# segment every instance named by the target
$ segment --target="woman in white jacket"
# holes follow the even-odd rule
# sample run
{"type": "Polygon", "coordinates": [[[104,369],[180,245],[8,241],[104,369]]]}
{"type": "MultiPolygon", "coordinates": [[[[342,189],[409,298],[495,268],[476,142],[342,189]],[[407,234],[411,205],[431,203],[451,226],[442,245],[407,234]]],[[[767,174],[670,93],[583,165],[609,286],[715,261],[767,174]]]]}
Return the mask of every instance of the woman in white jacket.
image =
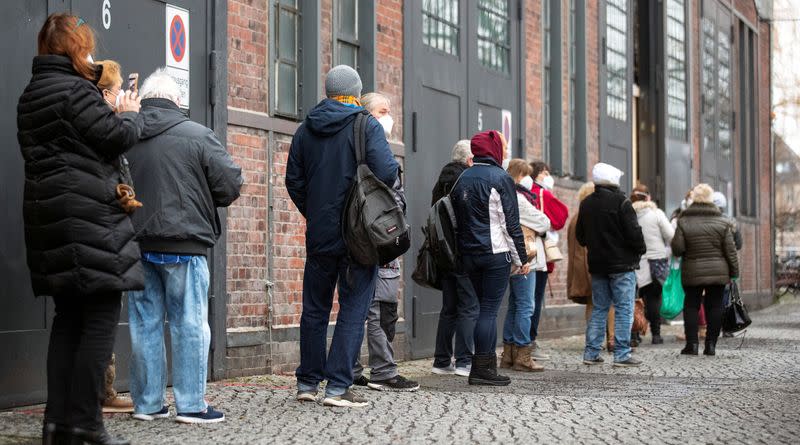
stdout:
{"type": "Polygon", "coordinates": [[[542,237],[550,228],[550,222],[546,215],[537,208],[536,203],[537,196],[530,191],[533,181],[531,177],[532,169],[528,163],[521,159],[512,159],[509,164],[507,171],[516,184],[520,223],[523,229],[530,268],[530,272],[526,274],[512,273],[510,280],[510,294],[508,310],[503,331],[504,350],[501,359],[501,368],[512,368],[518,371],[543,371],[544,367],[536,363],[531,356],[532,348],[530,333],[531,318],[534,308],[534,295],[536,279],[536,271],[547,271],[542,237]]]}
{"type": "Polygon", "coordinates": [[[633,189],[631,199],[638,218],[638,222],[641,227],[647,249],[642,259],[641,265],[637,275],[640,296],[644,299],[646,317],[650,324],[653,344],[660,344],[664,342],[660,334],[660,311],[662,300],[662,286],[668,274],[668,248],[674,235],[674,228],[664,213],[651,199],[647,186],[640,184],[633,189]]]}

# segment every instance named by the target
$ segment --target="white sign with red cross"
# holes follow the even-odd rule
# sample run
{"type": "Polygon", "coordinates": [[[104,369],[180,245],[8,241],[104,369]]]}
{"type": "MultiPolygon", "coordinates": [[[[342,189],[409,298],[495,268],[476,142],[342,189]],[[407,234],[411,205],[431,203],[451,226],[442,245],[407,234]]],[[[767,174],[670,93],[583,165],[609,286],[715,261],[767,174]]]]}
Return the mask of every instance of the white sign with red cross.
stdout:
{"type": "Polygon", "coordinates": [[[189,35],[190,26],[188,10],[167,4],[166,7],[166,30],[165,34],[166,50],[166,70],[171,75],[178,85],[180,89],[180,106],[183,108],[189,108],[190,76],[190,49],[189,44],[190,40],[189,35]]]}

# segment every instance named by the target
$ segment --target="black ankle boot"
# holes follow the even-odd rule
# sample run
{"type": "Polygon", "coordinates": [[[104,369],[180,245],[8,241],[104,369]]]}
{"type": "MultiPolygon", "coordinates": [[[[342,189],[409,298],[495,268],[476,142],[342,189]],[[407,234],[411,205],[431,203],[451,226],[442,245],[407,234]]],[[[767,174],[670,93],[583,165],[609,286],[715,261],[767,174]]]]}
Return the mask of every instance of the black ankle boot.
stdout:
{"type": "Polygon", "coordinates": [[[703,353],[704,355],[709,356],[715,356],[715,351],[716,341],[707,339],[705,342],[705,347],[703,353]]]}
{"type": "Polygon", "coordinates": [[[663,344],[664,342],[663,338],[658,334],[652,334],[652,344],[656,345],[659,344],[663,344]]]}
{"type": "Polygon", "coordinates": [[[680,353],[683,355],[698,355],[699,345],[696,343],[687,343],[685,347],[680,353]]]}
{"type": "Polygon", "coordinates": [[[84,429],[76,427],[71,430],[73,444],[90,445],[130,445],[130,441],[126,439],[112,436],[103,428],[97,431],[84,429]]]}
{"type": "Polygon", "coordinates": [[[505,386],[510,384],[510,377],[497,374],[497,360],[495,352],[487,354],[474,354],[473,360],[468,382],[471,385],[505,386]]]}
{"type": "Polygon", "coordinates": [[[71,436],[69,433],[68,429],[54,423],[45,423],[43,427],[42,438],[42,445],[69,445],[71,442],[71,436]]]}

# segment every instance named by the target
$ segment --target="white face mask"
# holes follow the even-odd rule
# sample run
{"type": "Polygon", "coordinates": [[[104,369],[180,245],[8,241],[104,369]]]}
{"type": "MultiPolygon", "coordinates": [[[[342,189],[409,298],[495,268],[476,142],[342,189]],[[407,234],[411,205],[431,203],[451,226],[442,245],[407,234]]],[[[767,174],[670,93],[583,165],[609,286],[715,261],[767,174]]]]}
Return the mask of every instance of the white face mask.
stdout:
{"type": "Polygon", "coordinates": [[[502,168],[506,171],[510,163],[510,159],[508,158],[507,158],[502,161],[502,168]]]}
{"type": "Polygon", "coordinates": [[[546,176],[542,179],[542,184],[546,189],[551,190],[553,189],[555,182],[554,177],[550,175],[546,176]]]}
{"type": "Polygon", "coordinates": [[[685,199],[681,201],[681,208],[682,210],[686,210],[688,207],[692,205],[693,201],[691,198],[689,199],[685,199]]]}
{"type": "Polygon", "coordinates": [[[94,64],[94,62],[93,58],[91,54],[87,54],[86,60],[91,64],[94,64]]]}
{"type": "Polygon", "coordinates": [[[387,139],[391,134],[394,122],[393,118],[387,114],[377,119],[382,126],[384,130],[387,139]]]}
{"type": "Polygon", "coordinates": [[[530,176],[526,176],[521,179],[519,184],[524,188],[527,190],[531,190],[533,186],[533,180],[530,176]]]}

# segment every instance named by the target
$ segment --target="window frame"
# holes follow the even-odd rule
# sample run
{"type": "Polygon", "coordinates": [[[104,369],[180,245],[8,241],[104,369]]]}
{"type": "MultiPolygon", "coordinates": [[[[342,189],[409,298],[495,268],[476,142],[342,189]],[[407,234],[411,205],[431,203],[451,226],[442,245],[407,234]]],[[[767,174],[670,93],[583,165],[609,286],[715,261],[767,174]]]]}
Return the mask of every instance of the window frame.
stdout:
{"type": "Polygon", "coordinates": [[[301,0],[296,0],[294,6],[288,5],[282,0],[273,0],[270,10],[270,34],[269,50],[270,54],[270,70],[271,78],[269,84],[270,95],[268,109],[275,116],[297,121],[302,120],[303,102],[303,93],[302,89],[303,81],[301,77],[304,70],[303,61],[303,30],[302,25],[303,19],[302,12],[303,4],[301,0]],[[293,66],[295,70],[295,113],[279,110],[279,72],[281,64],[293,66]],[[280,53],[280,30],[279,26],[280,14],[283,9],[295,15],[295,60],[284,59],[280,53]]]}
{"type": "Polygon", "coordinates": [[[354,0],[355,22],[355,35],[351,36],[341,31],[341,22],[342,15],[341,11],[343,3],[339,1],[332,2],[332,29],[333,33],[332,40],[332,55],[333,67],[343,63],[340,58],[339,42],[356,48],[356,66],[352,67],[357,71],[360,71],[362,50],[360,38],[361,36],[361,25],[360,20],[361,0],[354,0]]]}
{"type": "Polygon", "coordinates": [[[737,202],[735,208],[737,216],[748,218],[759,218],[758,169],[760,157],[758,147],[759,141],[758,114],[759,90],[758,73],[756,69],[759,58],[759,32],[746,21],[734,15],[735,31],[735,50],[737,58],[736,91],[738,96],[735,100],[734,128],[736,145],[736,159],[740,165],[737,172],[738,186],[736,192],[737,202]]]}
{"type": "Polygon", "coordinates": [[[664,4],[664,53],[665,63],[663,68],[665,81],[664,89],[665,93],[666,137],[672,140],[688,143],[691,131],[690,94],[690,74],[689,70],[690,52],[689,42],[690,38],[689,22],[690,18],[689,11],[691,0],[666,0],[664,4]],[[682,46],[684,58],[682,61],[683,67],[683,116],[684,127],[682,135],[678,135],[670,124],[673,117],[677,119],[681,117],[673,114],[672,102],[673,96],[670,89],[670,81],[674,79],[670,73],[670,58],[678,60],[670,51],[670,40],[676,40],[669,32],[671,20],[677,22],[675,18],[670,15],[669,3],[683,1],[683,20],[682,24],[683,36],[682,46]]]}
{"type": "Polygon", "coordinates": [[[484,68],[510,77],[511,71],[511,59],[512,55],[511,36],[511,30],[512,6],[510,0],[504,0],[506,7],[506,11],[504,15],[492,9],[490,5],[485,5],[486,0],[477,0],[478,25],[476,34],[478,53],[477,57],[480,65],[484,68]],[[480,20],[482,13],[493,17],[496,19],[505,21],[505,32],[506,38],[504,42],[481,36],[480,20]],[[504,52],[505,58],[501,59],[504,65],[501,69],[494,65],[486,64],[480,56],[480,51],[482,42],[490,47],[494,47],[495,50],[500,49],[504,52]]]}
{"type": "Polygon", "coordinates": [[[421,26],[421,39],[424,47],[432,51],[436,51],[451,57],[460,58],[462,49],[461,46],[461,37],[462,27],[460,22],[461,0],[438,0],[445,1],[455,2],[454,8],[449,9],[455,12],[456,23],[448,20],[443,17],[435,15],[433,11],[429,11],[425,9],[425,3],[423,0],[420,10],[422,15],[421,26]],[[424,30],[426,21],[426,18],[449,28],[455,29],[455,35],[454,44],[455,52],[451,52],[437,46],[432,45],[428,42],[426,42],[424,30]]]}

